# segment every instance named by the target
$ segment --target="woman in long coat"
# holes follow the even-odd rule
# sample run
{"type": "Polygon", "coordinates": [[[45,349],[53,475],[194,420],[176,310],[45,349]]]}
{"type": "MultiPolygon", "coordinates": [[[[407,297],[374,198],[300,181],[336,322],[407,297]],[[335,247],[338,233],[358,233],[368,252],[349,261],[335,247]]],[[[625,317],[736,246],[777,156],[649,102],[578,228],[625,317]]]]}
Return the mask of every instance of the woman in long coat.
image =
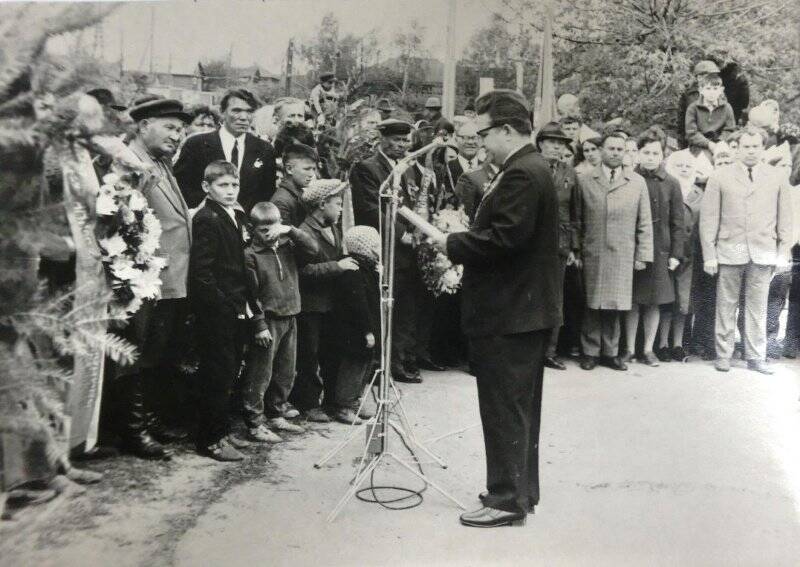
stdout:
{"type": "Polygon", "coordinates": [[[644,339],[642,362],[651,366],[658,366],[658,359],[652,350],[659,324],[660,306],[675,302],[675,291],[672,272],[678,267],[684,255],[684,207],[680,184],[673,176],[667,173],[662,162],[666,137],[660,128],[652,127],[639,136],[637,143],[639,150],[637,172],[645,179],[648,189],[653,231],[654,260],[645,269],[634,273],[632,307],[625,317],[627,352],[622,358],[628,362],[633,356],[641,311],[644,339]]]}
{"type": "MultiPolygon", "coordinates": [[[[630,169],[622,167],[621,159],[624,148],[622,137],[607,136],[602,145],[603,162],[589,172],[579,176],[582,198],[582,210],[581,237],[587,308],[583,327],[582,340],[585,358],[583,368],[588,370],[594,367],[600,354],[607,358],[618,358],[619,312],[631,309],[633,271],[635,267],[642,268],[644,263],[652,261],[652,227],[648,191],[644,179],[630,169]],[[612,170],[615,177],[609,178],[612,170]]],[[[625,365],[615,360],[611,366],[624,371],[625,365]]]]}

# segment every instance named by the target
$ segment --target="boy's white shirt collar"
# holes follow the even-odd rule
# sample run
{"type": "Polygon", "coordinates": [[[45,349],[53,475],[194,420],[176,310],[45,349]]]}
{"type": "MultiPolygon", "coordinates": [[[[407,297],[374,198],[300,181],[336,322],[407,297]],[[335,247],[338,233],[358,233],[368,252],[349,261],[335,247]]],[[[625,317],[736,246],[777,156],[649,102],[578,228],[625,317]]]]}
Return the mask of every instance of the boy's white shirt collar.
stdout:
{"type": "Polygon", "coordinates": [[[245,140],[246,134],[243,134],[235,138],[223,125],[219,129],[219,134],[224,155],[227,161],[231,161],[231,156],[233,148],[235,142],[238,142],[238,163],[234,164],[239,171],[241,168],[244,152],[245,140]]]}

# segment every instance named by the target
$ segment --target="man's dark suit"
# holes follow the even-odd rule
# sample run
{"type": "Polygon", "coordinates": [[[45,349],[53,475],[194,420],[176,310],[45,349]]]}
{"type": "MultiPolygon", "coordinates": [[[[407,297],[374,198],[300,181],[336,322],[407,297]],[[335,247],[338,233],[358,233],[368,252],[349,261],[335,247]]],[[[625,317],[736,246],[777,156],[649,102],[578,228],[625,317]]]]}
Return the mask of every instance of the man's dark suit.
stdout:
{"type": "MultiPolygon", "coordinates": [[[[412,229],[400,218],[396,226],[397,240],[395,250],[395,275],[394,290],[395,298],[392,359],[394,371],[401,372],[403,367],[416,367],[417,347],[416,333],[418,302],[422,284],[415,251],[411,246],[401,243],[400,239],[405,231],[412,229]]],[[[392,165],[382,153],[376,152],[373,156],[355,164],[350,173],[354,218],[356,225],[368,225],[378,229],[379,205],[378,188],[391,174],[392,165]]],[[[421,175],[418,167],[414,166],[409,168],[402,176],[401,204],[413,209],[415,205],[415,197],[408,190],[410,185],[420,187],[421,175]]]]}
{"type": "Polygon", "coordinates": [[[551,329],[562,322],[562,297],[558,251],[558,201],[549,168],[530,143],[509,156],[478,207],[472,227],[468,232],[450,234],[447,239],[447,254],[452,261],[464,265],[462,324],[469,341],[471,367],[477,378],[478,394],[486,450],[488,495],[484,502],[487,507],[522,513],[539,501],[538,448],[544,353],[551,329]]]}
{"type": "Polygon", "coordinates": [[[207,199],[205,206],[196,213],[193,219],[193,242],[191,251],[189,275],[189,296],[195,316],[200,355],[199,371],[201,404],[198,446],[206,447],[217,442],[229,432],[228,414],[231,389],[237,376],[248,331],[245,318],[247,302],[254,305],[249,291],[244,260],[244,228],[247,218],[240,210],[235,211],[236,223],[218,203],[207,199]]]}
{"type": "MultiPolygon", "coordinates": [[[[196,207],[205,196],[202,186],[205,167],[214,161],[226,159],[218,131],[205,133],[193,135],[186,139],[174,168],[174,172],[184,197],[189,207],[196,207]]],[[[244,154],[241,162],[239,202],[247,213],[255,203],[269,200],[275,192],[276,177],[275,156],[272,146],[267,142],[249,133],[245,135],[244,154]]]]}

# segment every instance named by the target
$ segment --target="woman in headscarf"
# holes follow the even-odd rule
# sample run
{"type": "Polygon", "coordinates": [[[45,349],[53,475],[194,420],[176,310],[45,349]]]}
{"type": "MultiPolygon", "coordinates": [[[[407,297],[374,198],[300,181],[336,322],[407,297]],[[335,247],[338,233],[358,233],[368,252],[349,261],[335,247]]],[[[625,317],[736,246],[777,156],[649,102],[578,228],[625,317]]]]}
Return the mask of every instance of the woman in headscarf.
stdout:
{"type": "MultiPolygon", "coordinates": [[[[665,170],[679,182],[684,220],[684,243],[681,263],[673,272],[676,299],[671,308],[662,312],[659,330],[659,347],[656,351],[658,358],[663,361],[673,360],[682,361],[687,357],[683,347],[686,318],[692,311],[692,283],[694,272],[694,256],[698,246],[696,230],[703,193],[702,187],[697,184],[698,178],[697,160],[687,148],[671,154],[665,162],[665,170]]],[[[718,148],[726,147],[723,143],[719,143],[718,148]]],[[[713,332],[713,303],[712,305],[712,328],[713,332]]],[[[707,176],[708,171],[702,175],[707,176]]]]}
{"type": "Polygon", "coordinates": [[[680,264],[684,254],[684,208],[679,182],[665,170],[663,163],[666,136],[660,127],[653,126],[641,134],[636,141],[638,149],[636,172],[644,178],[648,188],[653,229],[653,261],[643,270],[634,272],[632,307],[625,315],[627,352],[622,359],[626,362],[633,358],[636,337],[641,313],[644,335],[643,354],[639,361],[650,366],[658,366],[658,359],[654,353],[653,348],[659,325],[661,307],[675,302],[675,291],[672,273],[680,264]]]}

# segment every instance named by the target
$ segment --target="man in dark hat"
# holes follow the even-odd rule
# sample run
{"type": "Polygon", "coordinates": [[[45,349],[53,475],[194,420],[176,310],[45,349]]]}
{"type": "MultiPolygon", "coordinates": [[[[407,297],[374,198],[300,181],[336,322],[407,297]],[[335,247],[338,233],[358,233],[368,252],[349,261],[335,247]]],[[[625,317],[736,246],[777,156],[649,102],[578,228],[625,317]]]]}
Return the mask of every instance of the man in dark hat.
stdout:
{"type": "MultiPolygon", "coordinates": [[[[412,228],[403,221],[398,219],[396,226],[395,282],[394,287],[395,296],[392,353],[392,374],[394,379],[401,382],[417,383],[422,382],[417,365],[416,324],[416,306],[421,277],[411,240],[412,228]]],[[[379,188],[400,160],[405,156],[410,145],[411,124],[395,119],[381,121],[378,126],[381,137],[379,147],[373,156],[355,164],[350,173],[354,217],[356,225],[367,225],[378,229],[381,212],[379,194],[379,188]]],[[[414,207],[414,191],[420,184],[419,168],[409,168],[402,175],[400,196],[402,205],[414,207]]]]}
{"type": "Polygon", "coordinates": [[[271,144],[250,133],[254,112],[258,107],[258,101],[250,91],[240,88],[228,90],[219,103],[223,123],[219,129],[187,138],[175,166],[175,173],[187,203],[191,207],[197,207],[205,196],[202,186],[204,169],[214,161],[223,160],[231,162],[237,167],[240,183],[239,203],[246,213],[258,202],[268,200],[275,193],[276,173],[275,156],[271,144]]]}
{"type": "Polygon", "coordinates": [[[162,426],[160,418],[152,410],[173,392],[182,347],[186,336],[188,266],[191,241],[189,210],[172,171],[171,160],[182,139],[184,128],[191,118],[178,100],[157,98],[137,104],[128,112],[137,125],[136,135],[128,147],[155,175],[158,181],[147,189],[144,195],[160,222],[162,230],[159,253],[167,258],[167,267],[159,274],[162,282],[160,300],[146,300],[125,328],[124,336],[138,347],[139,356],[134,364],[120,366],[116,374],[122,390],[124,412],[122,434],[124,449],[143,458],[168,459],[171,453],[160,443],[182,439],[186,434],[169,432],[162,426]]]}
{"type": "Polygon", "coordinates": [[[455,263],[464,265],[462,313],[462,325],[468,338],[471,367],[476,377],[487,464],[487,491],[479,496],[484,507],[461,516],[463,525],[485,528],[521,524],[539,501],[538,452],[545,350],[553,328],[562,324],[558,250],[558,204],[549,167],[530,141],[531,127],[529,108],[524,98],[516,91],[495,89],[476,99],[478,133],[500,171],[483,195],[470,230],[434,238],[433,243],[455,263]]]}
{"type": "Polygon", "coordinates": [[[386,120],[390,118],[395,109],[388,98],[382,98],[377,101],[376,109],[380,112],[382,120],[386,120]]]}
{"type": "Polygon", "coordinates": [[[424,118],[430,123],[433,128],[435,136],[439,136],[443,130],[452,134],[454,130],[453,125],[446,119],[442,115],[442,106],[441,99],[435,96],[431,96],[426,100],[424,114],[424,118]]]}
{"type": "MultiPolygon", "coordinates": [[[[572,144],[573,140],[562,131],[558,122],[549,122],[540,129],[536,136],[536,146],[547,162],[553,177],[558,199],[560,275],[564,289],[564,348],[567,352],[578,347],[580,338],[581,290],[577,284],[580,280],[579,266],[580,258],[579,228],[581,216],[581,197],[577,177],[574,168],[561,160],[564,149],[572,144]],[[567,269],[570,277],[566,278],[567,269]]],[[[566,370],[566,366],[558,357],[557,350],[561,329],[557,327],[553,330],[546,353],[545,366],[559,370],[566,370]]]]}

